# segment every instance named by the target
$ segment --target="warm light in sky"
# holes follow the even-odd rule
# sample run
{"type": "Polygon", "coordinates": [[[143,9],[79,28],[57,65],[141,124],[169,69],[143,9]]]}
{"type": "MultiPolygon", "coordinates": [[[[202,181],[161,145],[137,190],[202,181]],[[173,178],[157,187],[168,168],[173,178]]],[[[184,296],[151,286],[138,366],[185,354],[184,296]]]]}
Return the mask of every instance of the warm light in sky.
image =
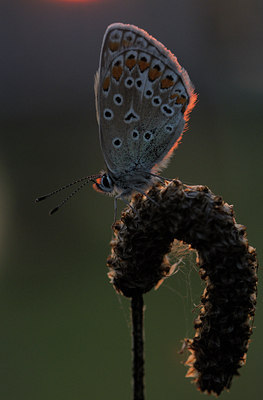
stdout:
{"type": "Polygon", "coordinates": [[[68,3],[90,3],[99,2],[99,0],[55,0],[53,1],[68,3]]]}

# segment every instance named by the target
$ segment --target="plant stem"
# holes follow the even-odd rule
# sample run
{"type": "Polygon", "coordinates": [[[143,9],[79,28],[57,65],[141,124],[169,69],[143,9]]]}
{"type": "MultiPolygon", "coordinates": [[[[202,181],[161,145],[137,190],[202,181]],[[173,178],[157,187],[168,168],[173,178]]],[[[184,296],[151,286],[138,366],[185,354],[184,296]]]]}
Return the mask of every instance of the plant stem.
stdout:
{"type": "Polygon", "coordinates": [[[144,352],[143,329],[143,309],[144,305],[143,300],[143,296],[140,291],[132,296],[131,301],[132,325],[133,326],[132,331],[133,344],[132,348],[133,356],[133,400],[144,400],[144,352]]]}

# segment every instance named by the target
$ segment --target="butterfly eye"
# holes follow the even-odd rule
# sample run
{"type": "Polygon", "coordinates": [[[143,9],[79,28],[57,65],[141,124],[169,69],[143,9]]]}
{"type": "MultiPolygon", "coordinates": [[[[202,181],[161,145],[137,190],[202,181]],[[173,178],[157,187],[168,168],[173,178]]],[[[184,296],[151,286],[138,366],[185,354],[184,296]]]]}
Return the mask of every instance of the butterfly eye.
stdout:
{"type": "Polygon", "coordinates": [[[134,84],[134,79],[130,77],[128,77],[127,79],[126,77],[125,84],[126,88],[131,88],[134,84]]]}
{"type": "Polygon", "coordinates": [[[112,120],[113,116],[114,116],[113,111],[109,109],[105,109],[103,114],[105,119],[108,120],[112,120]]]}
{"type": "Polygon", "coordinates": [[[161,106],[161,110],[164,115],[168,117],[170,117],[174,114],[174,110],[166,104],[164,104],[161,106]]]}
{"type": "Polygon", "coordinates": [[[105,188],[110,189],[112,185],[112,183],[109,177],[105,174],[101,179],[101,183],[105,188]]]}
{"type": "Polygon", "coordinates": [[[150,98],[152,97],[153,93],[153,91],[149,89],[147,91],[146,89],[145,96],[145,97],[149,99],[150,98]]]}
{"type": "Polygon", "coordinates": [[[148,142],[152,139],[153,135],[152,132],[148,131],[147,130],[144,134],[144,139],[147,143],[148,142]]]}
{"type": "Polygon", "coordinates": [[[119,94],[115,94],[113,98],[114,102],[117,106],[119,106],[123,104],[123,97],[119,94]]]}
{"type": "Polygon", "coordinates": [[[131,133],[132,139],[134,140],[138,140],[139,138],[139,132],[137,130],[133,130],[131,133]]]}
{"type": "Polygon", "coordinates": [[[161,103],[161,98],[158,96],[156,96],[152,98],[152,105],[156,107],[158,107],[161,103]]]}
{"type": "Polygon", "coordinates": [[[105,174],[97,179],[96,179],[94,184],[93,187],[96,191],[103,192],[107,192],[109,193],[113,191],[113,187],[114,187],[113,183],[110,177],[106,174],[105,174]]]}
{"type": "Polygon", "coordinates": [[[120,148],[122,144],[122,140],[118,138],[114,138],[112,142],[113,146],[116,148],[120,148]]]}

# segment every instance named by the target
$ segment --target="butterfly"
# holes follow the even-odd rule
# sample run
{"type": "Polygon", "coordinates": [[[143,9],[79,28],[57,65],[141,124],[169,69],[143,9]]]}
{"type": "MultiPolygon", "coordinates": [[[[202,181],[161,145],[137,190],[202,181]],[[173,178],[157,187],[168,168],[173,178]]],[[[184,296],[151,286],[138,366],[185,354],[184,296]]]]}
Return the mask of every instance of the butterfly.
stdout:
{"type": "Polygon", "coordinates": [[[132,194],[138,192],[147,196],[147,190],[159,179],[164,179],[158,175],[160,170],[165,167],[173,152],[180,142],[190,112],[193,108],[197,98],[192,84],[187,73],[180,65],[176,57],[161,43],[151,36],[145,31],[133,25],[114,23],[107,28],[103,40],[98,71],[95,77],[95,95],[97,119],[99,127],[99,135],[101,148],[106,166],[106,171],[79,179],[49,194],[40,197],[35,201],[40,201],[54,194],[79,182],[84,182],[62,202],[49,213],[53,214],[88,182],[92,181],[95,190],[115,197],[115,219],[117,207],[117,199],[122,199],[127,203],[132,194]]]}

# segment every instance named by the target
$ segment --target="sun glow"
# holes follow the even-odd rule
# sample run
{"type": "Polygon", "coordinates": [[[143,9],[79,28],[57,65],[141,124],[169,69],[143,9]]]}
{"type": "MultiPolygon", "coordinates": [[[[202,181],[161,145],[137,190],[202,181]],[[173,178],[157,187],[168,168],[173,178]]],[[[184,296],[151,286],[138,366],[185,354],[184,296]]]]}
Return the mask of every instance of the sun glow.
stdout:
{"type": "Polygon", "coordinates": [[[53,2],[66,3],[95,3],[101,1],[99,0],[53,0],[53,2]]]}

